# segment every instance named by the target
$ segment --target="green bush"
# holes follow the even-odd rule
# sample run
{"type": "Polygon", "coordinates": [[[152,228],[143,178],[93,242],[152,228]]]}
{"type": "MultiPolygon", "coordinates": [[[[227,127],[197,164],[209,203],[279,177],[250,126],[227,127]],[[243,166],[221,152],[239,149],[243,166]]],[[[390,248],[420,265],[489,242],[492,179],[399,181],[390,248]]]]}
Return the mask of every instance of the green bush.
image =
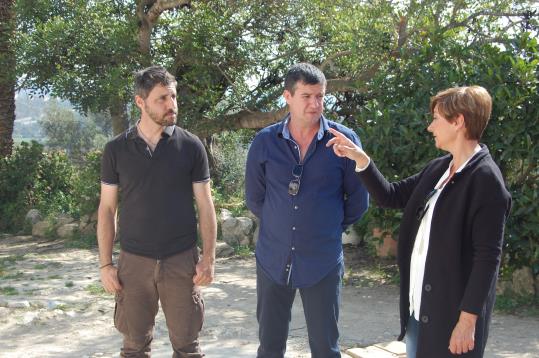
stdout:
{"type": "Polygon", "coordinates": [[[75,203],[73,199],[73,184],[75,176],[75,171],[66,153],[62,151],[44,152],[41,161],[39,162],[37,174],[35,178],[32,194],[33,198],[32,206],[38,209],[45,216],[53,215],[57,213],[72,213],[74,208],[75,203]]]}
{"type": "Polygon", "coordinates": [[[100,195],[100,168],[102,153],[101,151],[96,150],[88,153],[84,156],[81,164],[79,165],[78,174],[74,182],[74,199],[75,205],[74,209],[77,216],[90,215],[94,213],[98,208],[100,195]]]}
{"type": "Polygon", "coordinates": [[[0,231],[13,231],[22,229],[24,225],[24,217],[27,211],[36,202],[34,189],[36,179],[38,175],[39,164],[43,157],[43,147],[36,142],[27,143],[23,142],[13,150],[12,155],[0,159],[0,231]]]}
{"type": "MultiPolygon", "coordinates": [[[[487,144],[495,161],[500,166],[513,200],[512,210],[506,228],[502,274],[510,274],[513,270],[522,266],[531,266],[535,274],[539,273],[539,169],[537,165],[539,160],[539,48],[536,40],[524,35],[514,43],[514,47],[503,50],[489,45],[484,45],[463,50],[458,44],[434,43],[421,49],[413,59],[395,61],[387,71],[372,82],[373,93],[354,97],[345,104],[349,107],[359,108],[356,118],[350,124],[360,136],[367,152],[373,157],[381,171],[391,181],[402,179],[417,172],[430,160],[443,154],[435,148],[431,136],[426,130],[430,116],[426,114],[429,107],[429,97],[441,90],[452,86],[478,84],[488,89],[493,99],[493,114],[481,141],[487,144]]],[[[401,213],[397,210],[384,210],[372,205],[367,218],[356,225],[369,237],[372,227],[379,227],[397,235],[401,213]]]]}
{"type": "Polygon", "coordinates": [[[246,209],[244,202],[244,186],[245,180],[244,176],[247,153],[247,143],[252,139],[253,131],[245,130],[234,132],[224,132],[216,136],[213,147],[213,151],[214,165],[212,174],[213,182],[213,195],[216,207],[221,208],[226,208],[238,214],[246,209]]]}
{"type": "Polygon", "coordinates": [[[86,214],[91,214],[97,210],[100,190],[99,185],[101,152],[95,150],[85,155],[80,163],[73,164],[64,151],[43,152],[43,146],[35,142],[28,143],[23,142],[14,149],[12,155],[0,160],[0,231],[14,232],[30,230],[24,223],[24,218],[29,209],[37,208],[43,216],[52,219],[58,214],[63,213],[71,215],[76,218],[86,214]]]}

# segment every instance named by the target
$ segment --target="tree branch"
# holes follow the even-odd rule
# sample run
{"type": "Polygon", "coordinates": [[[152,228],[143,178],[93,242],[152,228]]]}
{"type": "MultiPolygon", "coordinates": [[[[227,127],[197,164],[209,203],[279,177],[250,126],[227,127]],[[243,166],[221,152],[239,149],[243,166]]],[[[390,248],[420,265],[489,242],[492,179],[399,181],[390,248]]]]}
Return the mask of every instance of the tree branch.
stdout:
{"type": "Polygon", "coordinates": [[[218,119],[205,118],[201,121],[197,122],[196,126],[189,129],[201,138],[226,130],[245,129],[260,129],[277,122],[283,118],[288,112],[288,105],[277,110],[268,112],[256,112],[248,110],[243,110],[236,113],[224,116],[218,119]]]}
{"type": "Polygon", "coordinates": [[[452,21],[447,25],[441,29],[442,33],[458,27],[463,27],[467,25],[471,21],[481,16],[494,17],[519,17],[530,16],[529,12],[493,12],[484,10],[486,11],[480,11],[476,13],[471,14],[465,19],[461,21],[452,21]]]}
{"type": "Polygon", "coordinates": [[[159,17],[164,11],[178,7],[191,4],[191,0],[158,0],[154,2],[154,3],[148,11],[146,16],[149,22],[153,25],[156,23],[159,17]]]}
{"type": "Polygon", "coordinates": [[[329,56],[320,64],[319,68],[322,72],[329,64],[332,68],[334,64],[334,62],[333,61],[338,58],[340,57],[347,56],[352,54],[352,50],[342,50],[344,51],[339,51],[334,53],[329,56]]]}

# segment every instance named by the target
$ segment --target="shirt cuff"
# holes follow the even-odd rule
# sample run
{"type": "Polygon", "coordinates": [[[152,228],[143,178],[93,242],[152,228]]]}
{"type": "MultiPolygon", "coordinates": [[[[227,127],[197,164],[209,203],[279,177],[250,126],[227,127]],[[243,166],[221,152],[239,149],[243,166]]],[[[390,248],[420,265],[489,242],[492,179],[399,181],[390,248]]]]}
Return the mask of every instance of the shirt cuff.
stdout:
{"type": "Polygon", "coordinates": [[[370,157],[368,157],[368,161],[366,165],[363,167],[358,167],[356,163],[355,172],[357,172],[358,173],[363,171],[366,170],[369,165],[370,165],[371,161],[370,157]]]}

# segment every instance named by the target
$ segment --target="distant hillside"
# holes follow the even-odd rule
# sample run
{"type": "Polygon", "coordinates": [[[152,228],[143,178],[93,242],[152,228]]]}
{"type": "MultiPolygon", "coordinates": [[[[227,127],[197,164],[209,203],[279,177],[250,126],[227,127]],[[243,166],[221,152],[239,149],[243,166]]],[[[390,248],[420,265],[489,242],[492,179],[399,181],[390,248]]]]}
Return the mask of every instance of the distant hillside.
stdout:
{"type": "MultiPolygon", "coordinates": [[[[16,107],[15,114],[16,116],[14,128],[13,138],[15,142],[34,140],[44,144],[45,139],[40,126],[39,121],[42,117],[47,103],[50,99],[50,97],[30,97],[26,92],[22,91],[16,94],[16,107]]],[[[67,108],[72,109],[71,105],[67,102],[59,100],[58,105],[67,108]]]]}

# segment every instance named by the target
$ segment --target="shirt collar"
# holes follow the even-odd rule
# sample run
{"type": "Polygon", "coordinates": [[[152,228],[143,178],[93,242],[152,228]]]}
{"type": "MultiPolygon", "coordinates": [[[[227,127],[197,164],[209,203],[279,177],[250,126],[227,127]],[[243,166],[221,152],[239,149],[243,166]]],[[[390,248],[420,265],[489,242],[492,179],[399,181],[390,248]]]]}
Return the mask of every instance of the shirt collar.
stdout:
{"type": "MultiPolygon", "coordinates": [[[[282,120],[278,133],[284,138],[290,140],[291,138],[290,132],[288,126],[290,119],[290,113],[288,113],[286,117],[282,120]]],[[[319,128],[317,134],[317,140],[322,140],[326,132],[328,131],[329,127],[328,121],[325,117],[324,115],[321,115],[319,123],[319,128]]]]}
{"type": "MultiPolygon", "coordinates": [[[[126,131],[125,136],[126,139],[134,139],[138,137],[140,137],[137,130],[137,126],[140,122],[140,118],[133,127],[131,127],[126,131]]],[[[166,126],[162,132],[161,137],[171,137],[175,130],[176,125],[169,125],[171,126],[166,126]]]]}

